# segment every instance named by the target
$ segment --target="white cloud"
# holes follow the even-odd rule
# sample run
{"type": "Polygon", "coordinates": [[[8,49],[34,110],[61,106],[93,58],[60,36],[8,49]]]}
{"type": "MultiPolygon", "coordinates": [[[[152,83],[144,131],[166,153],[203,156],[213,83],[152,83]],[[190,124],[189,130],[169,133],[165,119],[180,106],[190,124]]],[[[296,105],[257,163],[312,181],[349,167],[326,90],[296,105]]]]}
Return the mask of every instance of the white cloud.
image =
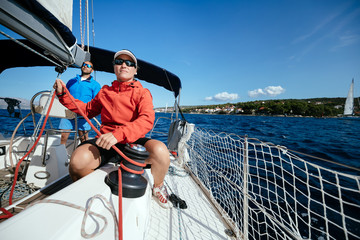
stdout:
{"type": "Polygon", "coordinates": [[[339,44],[333,47],[331,50],[334,51],[338,50],[340,48],[346,47],[354,44],[360,41],[360,35],[354,34],[352,35],[348,33],[346,33],[346,34],[340,37],[339,38],[339,44]]]}
{"type": "Polygon", "coordinates": [[[208,97],[205,98],[206,101],[218,101],[220,102],[231,101],[235,100],[239,98],[238,94],[234,93],[222,92],[223,93],[219,93],[214,96],[208,97]]]}
{"type": "Polygon", "coordinates": [[[248,91],[248,95],[251,97],[258,97],[260,95],[265,95],[264,91],[261,89],[254,89],[256,90],[248,91]]]}
{"type": "Polygon", "coordinates": [[[214,98],[212,97],[206,97],[205,99],[206,101],[210,101],[214,98]]]}
{"type": "Polygon", "coordinates": [[[285,89],[280,86],[269,86],[263,89],[257,89],[250,91],[248,91],[248,96],[254,98],[260,96],[269,96],[273,97],[283,93],[285,92],[285,89]]]}

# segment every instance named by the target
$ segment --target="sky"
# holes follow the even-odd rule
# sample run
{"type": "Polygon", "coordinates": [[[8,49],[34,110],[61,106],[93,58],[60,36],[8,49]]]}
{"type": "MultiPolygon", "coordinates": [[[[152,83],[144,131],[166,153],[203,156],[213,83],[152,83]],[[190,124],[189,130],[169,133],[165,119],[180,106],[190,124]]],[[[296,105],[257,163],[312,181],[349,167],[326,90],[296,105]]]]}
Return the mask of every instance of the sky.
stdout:
{"type": "MultiPolygon", "coordinates": [[[[298,99],[324,97],[346,97],[352,78],[355,78],[355,96],[360,96],[360,0],[258,0],[246,1],[240,0],[208,1],[178,0],[158,1],[135,0],[129,1],[105,0],[93,0],[95,42],[90,32],[90,45],[114,51],[130,49],[138,58],[162,67],[175,74],[181,79],[182,84],[180,104],[184,106],[209,105],[276,99],[298,99]]],[[[17,97],[29,99],[38,91],[51,89],[57,75],[53,67],[7,69],[0,76],[0,97],[17,97]]],[[[173,106],[174,95],[163,88],[141,81],[142,85],[151,91],[155,107],[173,106]]],[[[79,1],[74,1],[73,12],[73,33],[81,44],[79,11],[79,1]]],[[[109,73],[95,72],[96,80],[102,85],[108,85],[116,79],[114,74],[109,73]]],[[[80,69],[68,69],[60,78],[65,82],[79,73],[80,69]]],[[[10,34],[12,32],[0,25],[0,30],[10,34]]],[[[6,38],[0,35],[0,39],[6,38]]]]}

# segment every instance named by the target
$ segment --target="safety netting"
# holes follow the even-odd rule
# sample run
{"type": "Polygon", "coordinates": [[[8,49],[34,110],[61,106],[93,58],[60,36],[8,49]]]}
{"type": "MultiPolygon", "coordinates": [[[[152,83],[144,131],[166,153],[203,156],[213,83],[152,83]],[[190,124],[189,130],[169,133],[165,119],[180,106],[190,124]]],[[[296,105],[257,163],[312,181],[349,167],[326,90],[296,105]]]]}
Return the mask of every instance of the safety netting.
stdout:
{"type": "Polygon", "coordinates": [[[183,163],[200,183],[222,215],[225,221],[231,226],[234,233],[238,239],[360,239],[360,187],[358,174],[340,171],[337,164],[312,159],[308,156],[302,156],[283,147],[253,139],[232,134],[214,132],[199,128],[187,123],[185,134],[179,142],[179,156],[183,163]]]}

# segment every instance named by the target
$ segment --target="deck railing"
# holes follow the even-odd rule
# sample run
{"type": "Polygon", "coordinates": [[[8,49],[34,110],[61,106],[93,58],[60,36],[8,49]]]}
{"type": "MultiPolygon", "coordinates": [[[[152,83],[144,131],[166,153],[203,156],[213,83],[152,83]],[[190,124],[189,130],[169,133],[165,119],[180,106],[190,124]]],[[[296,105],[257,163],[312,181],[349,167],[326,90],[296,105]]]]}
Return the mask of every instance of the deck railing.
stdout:
{"type": "Polygon", "coordinates": [[[223,217],[231,227],[237,239],[360,239],[360,182],[359,171],[352,169],[347,169],[334,163],[325,162],[296,154],[286,148],[246,137],[223,133],[217,133],[199,128],[192,125],[188,125],[187,133],[179,143],[179,157],[196,178],[201,182],[202,188],[206,190],[215,206],[217,206],[223,217]]]}

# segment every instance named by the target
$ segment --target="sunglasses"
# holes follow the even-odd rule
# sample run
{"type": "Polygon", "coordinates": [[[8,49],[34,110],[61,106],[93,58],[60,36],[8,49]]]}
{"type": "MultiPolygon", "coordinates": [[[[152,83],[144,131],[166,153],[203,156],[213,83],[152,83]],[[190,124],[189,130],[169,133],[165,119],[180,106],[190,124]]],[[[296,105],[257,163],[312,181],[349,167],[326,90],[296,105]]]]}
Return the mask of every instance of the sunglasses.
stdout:
{"type": "Polygon", "coordinates": [[[126,66],[131,67],[135,67],[136,69],[136,63],[129,60],[117,59],[115,59],[114,62],[115,65],[122,65],[125,61],[126,66]]]}
{"type": "Polygon", "coordinates": [[[92,68],[92,65],[84,63],[83,63],[82,67],[84,67],[84,66],[88,68],[92,68]]]}

